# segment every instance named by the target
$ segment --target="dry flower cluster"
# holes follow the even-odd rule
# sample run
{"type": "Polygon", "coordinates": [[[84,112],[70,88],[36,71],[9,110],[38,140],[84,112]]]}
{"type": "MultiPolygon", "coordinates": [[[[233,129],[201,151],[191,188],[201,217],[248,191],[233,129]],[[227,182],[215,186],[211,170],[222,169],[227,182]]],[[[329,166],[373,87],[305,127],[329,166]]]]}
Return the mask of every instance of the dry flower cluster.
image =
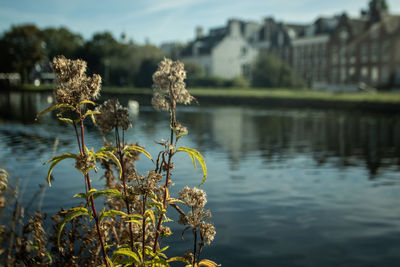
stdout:
{"type": "Polygon", "coordinates": [[[100,75],[95,74],[91,77],[87,77],[85,72],[87,65],[85,61],[81,60],[72,60],[68,59],[63,56],[60,56],[53,59],[52,67],[57,79],[57,89],[55,93],[57,103],[62,104],[68,104],[75,106],[82,101],[85,100],[97,99],[100,91],[101,79],[100,75]]]}

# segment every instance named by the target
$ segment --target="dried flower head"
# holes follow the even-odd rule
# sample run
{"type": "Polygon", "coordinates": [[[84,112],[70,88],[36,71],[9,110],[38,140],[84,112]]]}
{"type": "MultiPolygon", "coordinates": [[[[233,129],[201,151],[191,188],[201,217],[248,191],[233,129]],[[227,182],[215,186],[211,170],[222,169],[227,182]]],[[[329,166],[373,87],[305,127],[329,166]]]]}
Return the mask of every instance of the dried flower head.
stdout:
{"type": "Polygon", "coordinates": [[[153,170],[149,172],[148,171],[147,176],[145,176],[137,175],[136,180],[137,184],[135,186],[137,193],[141,194],[142,195],[150,195],[150,194],[155,192],[157,188],[157,184],[161,181],[162,177],[163,176],[153,170]]]}
{"type": "Polygon", "coordinates": [[[210,210],[197,209],[193,209],[186,214],[188,215],[180,214],[178,221],[178,223],[184,225],[188,225],[194,228],[199,227],[203,220],[206,219],[211,218],[212,216],[210,210]]]}
{"type": "Polygon", "coordinates": [[[205,222],[201,222],[200,227],[200,232],[206,244],[207,242],[208,246],[214,239],[216,233],[214,225],[211,223],[205,222]]]}
{"type": "Polygon", "coordinates": [[[91,169],[95,168],[95,159],[89,154],[84,154],[80,153],[76,159],[75,166],[75,168],[79,170],[83,173],[85,174],[91,169]]]}
{"type": "Polygon", "coordinates": [[[103,133],[109,132],[115,128],[119,127],[123,130],[126,130],[132,126],[131,122],[129,120],[129,113],[127,108],[121,106],[121,105],[117,99],[111,99],[113,100],[108,100],[101,105],[96,110],[100,112],[100,114],[96,116],[96,120],[99,127],[103,133]]]}
{"type": "Polygon", "coordinates": [[[8,181],[7,178],[8,174],[4,169],[0,169],[0,193],[6,189],[7,189],[7,185],[8,181]]]}
{"type": "Polygon", "coordinates": [[[85,73],[87,65],[85,61],[81,60],[72,60],[68,59],[63,56],[58,56],[53,59],[52,67],[57,79],[57,88],[55,95],[57,103],[62,104],[69,104],[75,106],[80,102],[84,100],[96,99],[99,95],[101,82],[101,77],[95,73],[92,77],[87,77],[85,73]]]}
{"type": "Polygon", "coordinates": [[[159,63],[157,71],[153,75],[153,86],[154,94],[152,99],[152,103],[155,108],[161,110],[168,110],[171,108],[175,108],[176,103],[180,103],[187,104],[191,103],[195,99],[189,93],[186,89],[186,85],[184,81],[186,77],[186,72],[184,68],[184,63],[177,61],[173,61],[170,59],[165,58],[159,63]]]}
{"type": "Polygon", "coordinates": [[[189,206],[193,208],[200,209],[204,208],[204,207],[207,202],[206,195],[205,191],[202,190],[195,187],[194,188],[190,188],[187,186],[185,186],[184,189],[179,192],[179,199],[183,201],[189,206]]]}

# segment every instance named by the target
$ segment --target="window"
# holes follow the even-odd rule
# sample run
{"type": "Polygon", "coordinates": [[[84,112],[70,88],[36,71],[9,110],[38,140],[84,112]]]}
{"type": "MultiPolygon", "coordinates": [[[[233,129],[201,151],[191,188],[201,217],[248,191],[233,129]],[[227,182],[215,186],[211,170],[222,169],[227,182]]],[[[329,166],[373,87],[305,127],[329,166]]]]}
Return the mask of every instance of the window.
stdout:
{"type": "Polygon", "coordinates": [[[355,68],[356,67],[350,67],[348,70],[348,81],[350,82],[354,82],[356,81],[355,68]]]}
{"type": "Polygon", "coordinates": [[[247,54],[247,47],[243,46],[241,49],[241,55],[243,56],[247,54]]]}
{"type": "Polygon", "coordinates": [[[388,66],[383,66],[380,71],[380,84],[385,85],[389,83],[389,81],[390,71],[388,66]]]}
{"type": "Polygon", "coordinates": [[[333,65],[339,64],[338,63],[339,59],[338,48],[336,46],[332,46],[331,53],[331,61],[333,65]]]}
{"type": "Polygon", "coordinates": [[[360,80],[364,82],[368,82],[368,68],[364,66],[364,67],[361,68],[361,78],[360,80]]]}
{"type": "Polygon", "coordinates": [[[367,44],[362,44],[360,50],[361,48],[361,61],[362,63],[366,63],[368,60],[368,48],[367,44]]]}
{"type": "Polygon", "coordinates": [[[378,44],[376,42],[372,42],[374,43],[371,43],[371,61],[373,62],[377,62],[378,60],[378,52],[379,52],[378,48],[378,44]]]}
{"type": "Polygon", "coordinates": [[[375,85],[378,83],[378,68],[375,66],[371,68],[371,82],[374,86],[375,85]]]}

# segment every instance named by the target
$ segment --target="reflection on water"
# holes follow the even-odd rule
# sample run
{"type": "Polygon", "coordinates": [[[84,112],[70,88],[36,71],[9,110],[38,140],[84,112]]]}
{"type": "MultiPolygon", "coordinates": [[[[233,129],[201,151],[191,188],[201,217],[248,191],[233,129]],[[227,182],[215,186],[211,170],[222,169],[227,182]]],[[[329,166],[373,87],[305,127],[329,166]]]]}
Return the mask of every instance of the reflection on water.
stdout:
{"type": "MultiPolygon", "coordinates": [[[[212,246],[204,251],[204,256],[214,259],[226,266],[397,266],[400,261],[400,185],[399,181],[400,147],[400,116],[396,114],[369,114],[324,110],[290,109],[271,109],[260,107],[230,106],[205,106],[181,107],[178,112],[178,118],[189,130],[189,136],[182,140],[182,145],[198,148],[205,156],[210,176],[204,186],[209,196],[208,207],[213,211],[217,232],[216,239],[212,246]]],[[[81,190],[82,181],[67,162],[55,170],[56,181],[51,189],[44,190],[37,184],[43,184],[46,170],[41,164],[51,156],[55,139],[60,141],[58,153],[75,150],[74,137],[68,134],[68,128],[57,121],[53,115],[48,115],[38,122],[34,123],[35,114],[48,106],[51,99],[51,94],[29,94],[15,93],[0,95],[0,168],[7,168],[13,177],[20,178],[23,191],[22,202],[52,214],[62,206],[69,207],[76,204],[77,200],[70,197],[81,190]],[[37,193],[43,198],[42,206],[31,200],[37,193]]],[[[151,107],[141,106],[138,114],[131,110],[135,117],[134,128],[128,131],[127,136],[133,142],[139,141],[154,155],[159,149],[153,141],[168,137],[168,123],[167,114],[153,111],[151,107]]],[[[183,155],[177,155],[176,169],[173,176],[177,190],[185,185],[197,186],[201,179],[200,171],[193,171],[190,160],[183,155]]],[[[172,257],[186,250],[191,243],[189,235],[182,241],[180,237],[181,228],[175,225],[173,229],[177,234],[169,241],[174,244],[169,251],[172,257]]],[[[88,146],[101,147],[101,139],[95,128],[88,128],[88,146]]],[[[143,172],[152,167],[151,162],[143,159],[138,163],[138,169],[143,172]]],[[[105,181],[93,178],[95,185],[100,187],[105,181]]],[[[126,105],[133,99],[123,98],[121,102],[126,105]]]]}

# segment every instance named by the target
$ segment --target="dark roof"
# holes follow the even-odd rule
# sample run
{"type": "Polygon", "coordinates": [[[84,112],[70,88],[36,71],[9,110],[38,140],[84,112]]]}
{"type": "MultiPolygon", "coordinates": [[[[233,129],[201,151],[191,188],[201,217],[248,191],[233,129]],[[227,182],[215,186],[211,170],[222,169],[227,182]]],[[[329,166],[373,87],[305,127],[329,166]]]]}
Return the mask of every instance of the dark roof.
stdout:
{"type": "Polygon", "coordinates": [[[180,55],[183,56],[192,56],[193,54],[193,47],[196,45],[198,48],[198,55],[205,55],[210,54],[213,47],[214,47],[224,39],[226,35],[226,33],[224,34],[218,34],[210,35],[198,38],[194,41],[190,42],[183,50],[180,55]]]}
{"type": "Polygon", "coordinates": [[[351,28],[353,36],[357,36],[361,34],[365,29],[367,21],[363,19],[349,19],[349,24],[351,28]]]}

